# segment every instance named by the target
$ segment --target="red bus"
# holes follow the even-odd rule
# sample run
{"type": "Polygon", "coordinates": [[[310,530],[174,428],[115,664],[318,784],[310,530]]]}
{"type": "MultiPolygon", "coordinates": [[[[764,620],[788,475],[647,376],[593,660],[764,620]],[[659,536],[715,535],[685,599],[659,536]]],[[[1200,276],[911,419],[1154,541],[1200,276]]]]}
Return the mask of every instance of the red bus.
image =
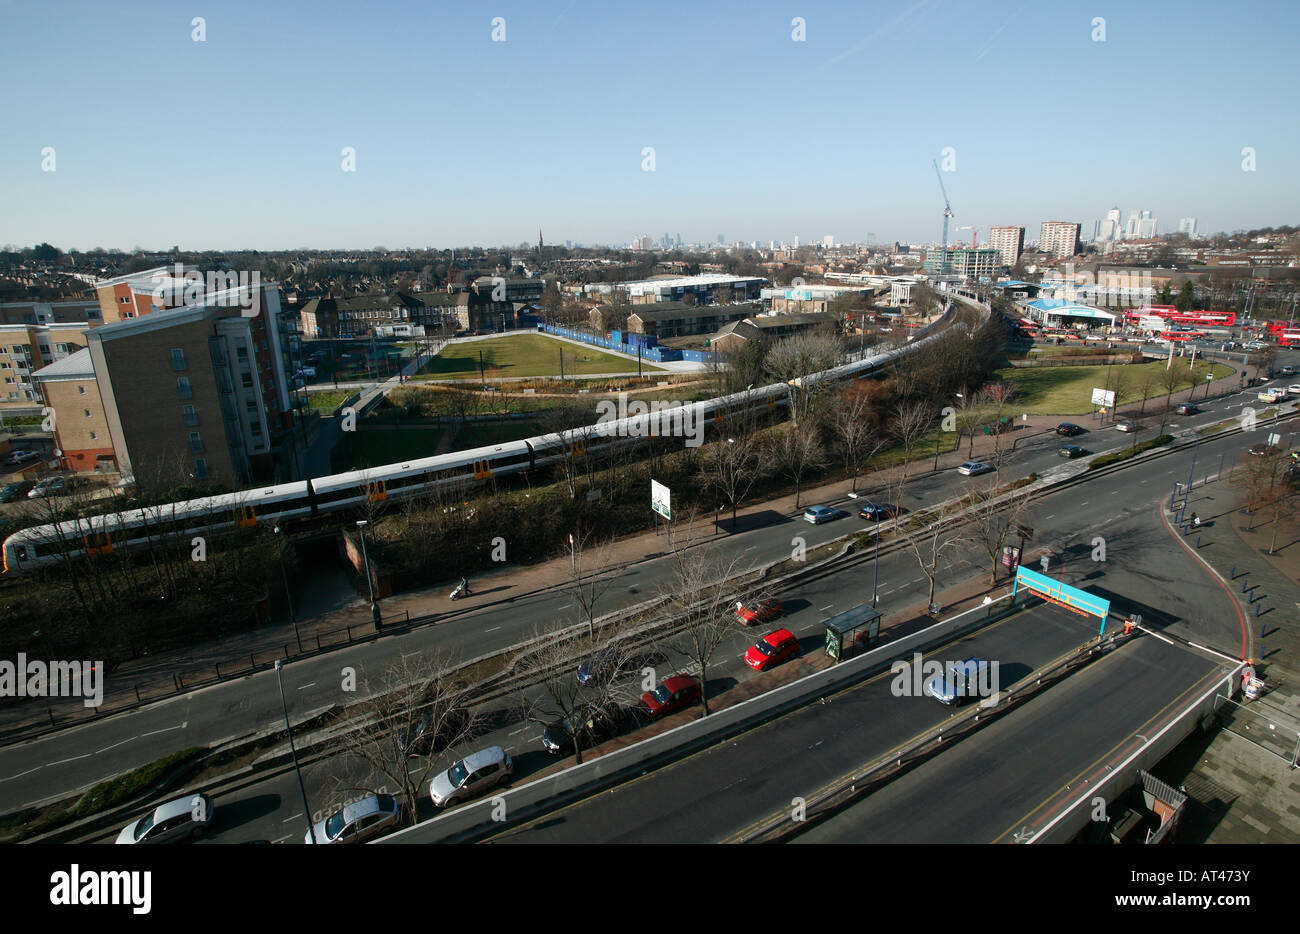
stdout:
{"type": "Polygon", "coordinates": [[[1195,311],[1179,312],[1171,306],[1144,306],[1125,313],[1124,318],[1126,323],[1137,325],[1142,316],[1155,316],[1175,324],[1221,327],[1233,327],[1236,322],[1236,312],[1195,311]]]}
{"type": "Polygon", "coordinates": [[[1300,328],[1290,327],[1281,330],[1277,335],[1280,346],[1287,347],[1300,346],[1300,328]]]}
{"type": "Polygon", "coordinates": [[[1165,330],[1160,333],[1159,337],[1165,340],[1175,342],[1179,342],[1191,340],[1202,340],[1206,338],[1205,332],[1193,330],[1165,330]]]}

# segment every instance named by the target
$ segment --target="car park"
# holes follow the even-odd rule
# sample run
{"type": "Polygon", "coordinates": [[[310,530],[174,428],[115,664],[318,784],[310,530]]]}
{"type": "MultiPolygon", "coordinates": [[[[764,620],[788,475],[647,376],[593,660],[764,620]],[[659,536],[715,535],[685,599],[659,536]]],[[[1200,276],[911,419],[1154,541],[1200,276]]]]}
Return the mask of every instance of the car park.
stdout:
{"type": "Polygon", "coordinates": [[[980,462],[968,461],[958,466],[957,473],[967,476],[973,476],[993,471],[993,466],[980,462]]]}
{"type": "Polygon", "coordinates": [[[860,518],[869,521],[880,521],[893,518],[900,514],[900,510],[897,505],[876,503],[866,499],[859,509],[858,514],[860,518]]]}
{"type": "Polygon", "coordinates": [[[1077,445],[1062,445],[1058,452],[1059,456],[1071,459],[1081,456],[1085,453],[1084,449],[1077,445]]]}
{"type": "Polygon", "coordinates": [[[1180,415],[1190,415],[1199,413],[1200,409],[1196,404],[1188,402],[1178,404],[1175,408],[1175,412],[1180,415]]]}
{"type": "Polygon", "coordinates": [[[1058,425],[1055,433],[1061,436],[1072,437],[1084,433],[1085,429],[1077,424],[1066,422],[1058,425]]]}
{"type": "Polygon", "coordinates": [[[980,684],[988,681],[989,661],[977,658],[970,658],[958,663],[946,665],[943,673],[935,675],[926,681],[923,689],[925,694],[947,705],[956,705],[965,699],[978,697],[980,684]]]}
{"type": "Polygon", "coordinates": [[[501,746],[491,746],[454,763],[450,768],[434,777],[430,783],[430,796],[435,806],[446,807],[507,781],[513,773],[513,761],[501,746]]]}
{"type": "Polygon", "coordinates": [[[688,675],[678,675],[669,678],[652,691],[644,693],[640,700],[639,708],[643,714],[653,720],[661,718],[699,702],[702,696],[701,685],[698,679],[688,675]]]}
{"type": "Polygon", "coordinates": [[[782,613],[782,604],[780,600],[774,598],[748,602],[736,602],[736,615],[744,625],[752,625],[757,622],[765,622],[775,618],[782,613]]]}
{"type": "Polygon", "coordinates": [[[384,794],[372,794],[339,810],[313,825],[313,830],[304,835],[304,842],[308,844],[345,844],[365,842],[396,828],[400,822],[400,807],[395,796],[384,794]]]}
{"type": "Polygon", "coordinates": [[[748,649],[744,658],[746,665],[758,671],[765,671],[798,653],[798,639],[787,629],[779,629],[765,636],[748,649]]]}
{"type": "Polygon", "coordinates": [[[10,456],[7,460],[7,464],[13,466],[17,466],[39,460],[41,456],[38,452],[29,450],[17,450],[12,452],[10,456]]]}
{"type": "Polygon", "coordinates": [[[541,738],[543,746],[551,755],[561,755],[574,750],[574,736],[579,739],[583,748],[589,748],[615,735],[619,730],[620,717],[609,711],[601,708],[585,707],[573,711],[569,716],[555,721],[546,727],[541,738]]]}
{"type": "Polygon", "coordinates": [[[803,514],[803,519],[813,524],[820,524],[837,518],[840,514],[838,509],[822,505],[815,505],[807,508],[803,514]]]}
{"type": "Polygon", "coordinates": [[[36,484],[32,481],[14,481],[0,488],[0,503],[9,503],[26,497],[26,495],[36,484]]]}
{"type": "Polygon", "coordinates": [[[195,793],[160,805],[148,814],[127,825],[119,834],[115,842],[119,844],[158,843],[171,843],[200,837],[211,824],[215,810],[211,797],[202,793],[195,793]]]}
{"type": "Polygon", "coordinates": [[[1119,431],[1129,433],[1139,431],[1141,426],[1135,421],[1131,419],[1124,419],[1115,423],[1115,429],[1119,431]]]}

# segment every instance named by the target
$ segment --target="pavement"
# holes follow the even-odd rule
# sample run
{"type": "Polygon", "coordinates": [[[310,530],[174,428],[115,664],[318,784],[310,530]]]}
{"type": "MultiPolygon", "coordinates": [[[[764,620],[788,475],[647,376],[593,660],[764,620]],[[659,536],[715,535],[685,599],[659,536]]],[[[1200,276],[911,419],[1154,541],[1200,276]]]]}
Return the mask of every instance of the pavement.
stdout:
{"type": "Polygon", "coordinates": [[[1276,554],[1267,555],[1273,531],[1263,515],[1252,518],[1239,509],[1240,497],[1228,486],[1215,482],[1194,489],[1187,509],[1201,515],[1201,528],[1183,539],[1187,545],[1201,539],[1197,554],[1224,578],[1247,619],[1251,655],[1267,686],[1260,699],[1226,707],[1231,717],[1208,734],[1197,731],[1154,770],[1155,775],[1185,790],[1191,800],[1177,839],[1181,842],[1234,843],[1300,843],[1300,770],[1288,764],[1300,741],[1300,561],[1300,533],[1294,525],[1279,531],[1276,554]]]}

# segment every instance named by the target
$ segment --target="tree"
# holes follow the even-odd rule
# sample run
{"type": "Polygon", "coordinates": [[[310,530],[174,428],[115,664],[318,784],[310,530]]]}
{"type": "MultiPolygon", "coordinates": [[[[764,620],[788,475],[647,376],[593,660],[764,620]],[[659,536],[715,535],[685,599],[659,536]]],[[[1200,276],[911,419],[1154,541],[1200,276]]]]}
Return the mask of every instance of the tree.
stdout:
{"type": "Polygon", "coordinates": [[[937,576],[949,554],[968,544],[970,535],[961,528],[964,500],[942,504],[922,517],[898,524],[899,537],[904,545],[917,561],[928,582],[928,606],[933,606],[935,602],[937,576]]]}
{"type": "Polygon", "coordinates": [[[712,546],[702,545],[691,551],[689,541],[678,541],[671,554],[671,575],[662,608],[674,618],[673,632],[661,640],[666,647],[686,657],[698,673],[704,717],[709,715],[708,671],[713,656],[736,624],[731,579],[737,572],[740,556],[729,558],[712,546]]]}
{"type": "Polygon", "coordinates": [[[600,601],[617,580],[616,571],[610,567],[609,543],[605,543],[594,549],[588,548],[592,533],[586,532],[570,533],[571,569],[568,589],[574,605],[587,625],[589,638],[595,639],[594,619],[597,615],[597,608],[600,601]]]}
{"type": "Polygon", "coordinates": [[[795,508],[799,508],[803,478],[809,472],[820,468],[826,464],[826,452],[820,436],[819,426],[815,423],[806,422],[798,426],[791,423],[779,427],[771,445],[771,461],[795,484],[795,508]]]}
{"type": "Polygon", "coordinates": [[[1008,493],[999,493],[995,488],[990,490],[972,489],[965,498],[964,506],[968,524],[968,538],[981,547],[989,561],[990,569],[990,586],[995,586],[1003,547],[1010,533],[1026,523],[1030,498],[1028,490],[1019,490],[1008,493]]]}
{"type": "Polygon", "coordinates": [[[933,418],[928,406],[920,401],[897,405],[891,431],[903,449],[903,467],[897,487],[898,502],[901,506],[909,468],[915,449],[931,425],[933,418]]]}
{"type": "Polygon", "coordinates": [[[1188,312],[1195,309],[1195,298],[1193,282],[1189,279],[1184,282],[1174,302],[1175,309],[1180,312],[1188,312]]]}
{"type": "Polygon", "coordinates": [[[872,423],[870,402],[867,394],[855,384],[845,389],[844,400],[836,412],[834,424],[843,453],[846,472],[852,483],[851,488],[855,493],[858,476],[863,463],[871,458],[883,447],[884,443],[875,433],[872,423]]]}
{"type": "Polygon", "coordinates": [[[765,367],[770,378],[787,384],[787,395],[792,422],[797,426],[816,410],[824,398],[829,386],[827,381],[821,381],[809,386],[804,386],[804,378],[812,374],[835,367],[842,362],[842,354],[838,340],[830,333],[805,332],[777,341],[766,354],[765,367]]]}
{"type": "Polygon", "coordinates": [[[762,459],[759,438],[753,434],[741,434],[737,437],[719,440],[707,446],[701,457],[701,479],[706,487],[716,492],[730,508],[734,530],[738,504],[743,500],[761,474],[762,459]]]}
{"type": "Polygon", "coordinates": [[[333,792],[374,792],[373,779],[384,777],[397,790],[407,822],[417,819],[422,790],[441,769],[445,751],[454,748],[474,735],[475,724],[468,710],[470,694],[467,684],[457,678],[452,658],[440,650],[426,651],[391,660],[373,685],[364,681],[357,686],[370,692],[336,717],[338,762],[345,763],[345,770],[334,779],[333,792]]]}

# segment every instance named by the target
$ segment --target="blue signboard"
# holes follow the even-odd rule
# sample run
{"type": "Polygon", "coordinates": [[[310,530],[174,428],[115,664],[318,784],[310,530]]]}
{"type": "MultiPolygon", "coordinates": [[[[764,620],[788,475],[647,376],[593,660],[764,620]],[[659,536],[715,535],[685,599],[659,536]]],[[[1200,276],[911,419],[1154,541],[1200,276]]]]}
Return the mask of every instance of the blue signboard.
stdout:
{"type": "Polygon", "coordinates": [[[1080,614],[1097,616],[1101,618],[1103,632],[1106,619],[1109,613],[1109,601],[1086,592],[1021,566],[1017,570],[1013,593],[1013,598],[1022,586],[1048,601],[1080,614]]]}

